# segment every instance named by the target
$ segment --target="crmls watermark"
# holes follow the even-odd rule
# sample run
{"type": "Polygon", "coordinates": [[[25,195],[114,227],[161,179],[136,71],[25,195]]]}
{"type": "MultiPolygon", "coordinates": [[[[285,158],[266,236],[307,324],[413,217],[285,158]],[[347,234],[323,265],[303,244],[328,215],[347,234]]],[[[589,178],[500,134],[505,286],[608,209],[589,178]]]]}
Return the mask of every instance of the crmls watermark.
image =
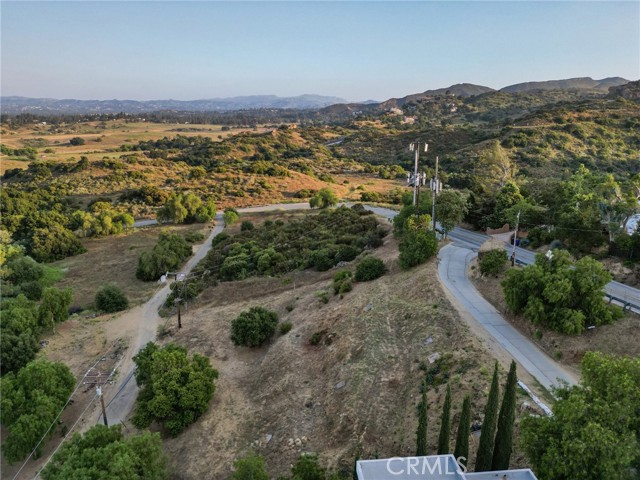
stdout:
{"type": "Polygon", "coordinates": [[[436,456],[432,457],[395,457],[387,459],[386,467],[389,474],[397,476],[400,475],[406,476],[415,475],[435,474],[442,475],[455,475],[461,471],[464,473],[468,472],[465,465],[466,457],[460,457],[456,459],[457,465],[452,465],[450,456],[436,456]]]}

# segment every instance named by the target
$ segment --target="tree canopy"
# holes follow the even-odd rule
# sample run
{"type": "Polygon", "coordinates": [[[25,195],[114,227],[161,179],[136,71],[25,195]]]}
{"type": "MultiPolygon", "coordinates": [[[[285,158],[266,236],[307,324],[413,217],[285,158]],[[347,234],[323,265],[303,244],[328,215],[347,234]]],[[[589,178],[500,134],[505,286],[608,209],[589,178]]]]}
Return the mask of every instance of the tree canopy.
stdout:
{"type": "Polygon", "coordinates": [[[555,250],[551,259],[541,254],[537,254],[535,264],[527,266],[522,269],[512,269],[508,271],[507,277],[502,283],[508,307],[515,313],[521,313],[534,324],[538,324],[566,334],[581,334],[589,325],[601,325],[611,323],[622,315],[618,307],[607,305],[603,299],[603,288],[612,278],[601,263],[589,257],[584,257],[576,262],[573,266],[568,252],[561,250],[555,250]]]}
{"type": "Polygon", "coordinates": [[[73,478],[87,480],[118,480],[122,479],[139,480],[164,480],[169,478],[166,459],[162,449],[161,439],[158,433],[145,432],[125,438],[119,425],[108,427],[101,425],[96,425],[83,434],[76,433],[69,441],[65,442],[40,475],[45,480],[65,480],[73,478]]]}
{"type": "Polygon", "coordinates": [[[579,386],[560,389],[556,393],[558,399],[553,406],[553,417],[526,417],[521,424],[523,446],[538,476],[547,480],[565,480],[578,479],[589,480],[634,478],[632,468],[640,469],[640,358],[616,357],[597,352],[588,352],[582,360],[582,379],[579,386]]]}
{"type": "Polygon", "coordinates": [[[151,342],[133,358],[137,366],[136,380],[141,389],[138,397],[136,410],[132,421],[139,428],[146,428],[154,421],[160,423],[172,436],[176,436],[197,420],[208,408],[215,389],[214,381],[218,376],[217,370],[213,369],[206,357],[196,354],[189,358],[186,349],[171,343],[162,348],[151,342]]]}
{"type": "MultiPolygon", "coordinates": [[[[59,363],[54,363],[41,359],[30,363],[16,373],[11,372],[5,375],[0,381],[0,389],[2,393],[0,417],[1,423],[10,432],[3,445],[3,452],[8,461],[13,462],[22,459],[35,448],[39,441],[56,418],[59,412],[65,405],[75,385],[75,379],[66,365],[59,363]]],[[[43,448],[42,443],[37,449],[43,448]]],[[[53,428],[49,434],[53,434],[53,428]]]]}

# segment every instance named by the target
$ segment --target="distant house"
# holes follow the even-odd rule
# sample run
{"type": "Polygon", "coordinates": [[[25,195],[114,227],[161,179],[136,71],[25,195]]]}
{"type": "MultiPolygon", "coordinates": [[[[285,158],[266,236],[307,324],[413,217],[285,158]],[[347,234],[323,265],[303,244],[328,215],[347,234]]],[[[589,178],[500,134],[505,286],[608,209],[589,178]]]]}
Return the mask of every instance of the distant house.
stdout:
{"type": "Polygon", "coordinates": [[[469,473],[464,472],[458,464],[452,454],[417,457],[399,457],[386,459],[366,460],[358,460],[356,467],[357,476],[359,480],[538,480],[530,469],[525,469],[469,473]]]}

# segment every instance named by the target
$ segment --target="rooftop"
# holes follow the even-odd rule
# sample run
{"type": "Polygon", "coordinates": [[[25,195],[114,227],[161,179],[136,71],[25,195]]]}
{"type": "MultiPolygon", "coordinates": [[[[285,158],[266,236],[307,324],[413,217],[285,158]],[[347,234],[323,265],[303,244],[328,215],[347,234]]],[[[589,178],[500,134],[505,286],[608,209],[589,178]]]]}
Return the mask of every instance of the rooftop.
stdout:
{"type": "Polygon", "coordinates": [[[528,469],[496,471],[490,472],[465,473],[457,463],[453,455],[439,455],[419,457],[398,457],[386,459],[368,460],[361,460],[357,462],[357,474],[359,480],[537,480],[532,471],[528,469]]]}

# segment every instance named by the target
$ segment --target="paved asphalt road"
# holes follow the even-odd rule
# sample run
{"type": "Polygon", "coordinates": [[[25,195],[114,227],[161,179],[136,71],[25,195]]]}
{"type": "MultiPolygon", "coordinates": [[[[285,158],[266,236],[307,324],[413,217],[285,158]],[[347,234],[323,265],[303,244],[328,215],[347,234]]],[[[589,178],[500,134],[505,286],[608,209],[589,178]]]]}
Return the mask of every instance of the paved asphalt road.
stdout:
{"type": "MultiPolygon", "coordinates": [[[[636,313],[640,313],[640,290],[615,281],[607,283],[604,289],[607,294],[614,297],[619,300],[613,302],[621,305],[628,303],[633,304],[629,308],[636,313]]],[[[456,243],[476,251],[490,236],[484,234],[470,231],[456,227],[449,235],[456,243]]],[[[516,257],[518,261],[528,265],[534,263],[536,254],[528,250],[516,246],[516,257]]],[[[505,243],[510,257],[513,246],[506,242],[505,243]]]]}
{"type": "Polygon", "coordinates": [[[549,357],[503,318],[501,314],[488,302],[481,296],[467,276],[467,271],[470,261],[478,254],[467,247],[466,241],[454,240],[453,244],[449,244],[439,250],[438,274],[443,284],[473,317],[507,352],[548,390],[555,386],[560,386],[559,379],[572,385],[577,384],[577,379],[549,357]]]}

